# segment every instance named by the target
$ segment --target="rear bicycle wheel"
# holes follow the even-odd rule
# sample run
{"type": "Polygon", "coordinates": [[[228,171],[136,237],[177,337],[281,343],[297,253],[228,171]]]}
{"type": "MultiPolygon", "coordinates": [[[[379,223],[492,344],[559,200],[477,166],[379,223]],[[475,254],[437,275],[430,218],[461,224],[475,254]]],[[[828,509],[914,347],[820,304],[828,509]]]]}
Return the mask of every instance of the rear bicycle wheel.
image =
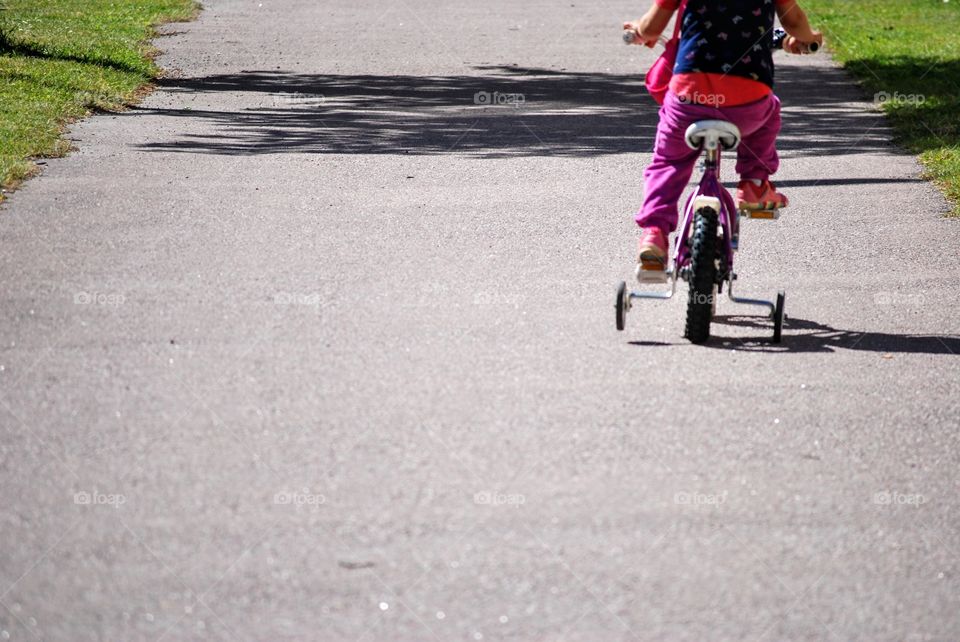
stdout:
{"type": "Polygon", "coordinates": [[[718,246],[717,238],[718,220],[718,213],[711,208],[705,207],[695,214],[693,233],[691,237],[691,246],[689,280],[689,289],[685,330],[684,336],[694,344],[702,344],[710,337],[710,326],[714,310],[717,269],[716,257],[718,246]]]}

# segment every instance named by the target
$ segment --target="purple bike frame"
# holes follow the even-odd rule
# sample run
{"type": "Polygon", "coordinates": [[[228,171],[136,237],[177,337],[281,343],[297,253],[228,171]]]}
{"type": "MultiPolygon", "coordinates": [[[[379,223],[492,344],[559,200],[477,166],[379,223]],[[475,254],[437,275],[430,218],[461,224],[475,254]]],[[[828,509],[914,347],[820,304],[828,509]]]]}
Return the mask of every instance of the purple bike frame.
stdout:
{"type": "Polygon", "coordinates": [[[725,252],[727,270],[733,271],[734,249],[733,239],[739,235],[739,216],[732,196],[722,185],[719,179],[721,153],[718,148],[716,163],[707,162],[700,182],[697,188],[687,199],[681,228],[678,235],[673,258],[674,269],[677,270],[689,264],[689,254],[688,239],[691,232],[694,215],[694,202],[699,195],[720,199],[721,207],[718,213],[719,223],[723,232],[723,244],[725,252]]]}

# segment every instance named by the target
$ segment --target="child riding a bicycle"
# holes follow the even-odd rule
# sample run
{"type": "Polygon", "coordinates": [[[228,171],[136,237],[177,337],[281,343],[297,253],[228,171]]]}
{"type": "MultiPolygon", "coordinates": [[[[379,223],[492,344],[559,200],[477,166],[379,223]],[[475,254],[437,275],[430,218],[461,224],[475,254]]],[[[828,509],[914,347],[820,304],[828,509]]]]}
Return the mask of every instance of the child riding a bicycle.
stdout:
{"type": "Polygon", "coordinates": [[[775,142],[780,129],[780,101],[773,92],[774,78],[772,35],[775,13],[788,35],[782,47],[790,53],[803,53],[811,43],[822,44],[822,34],[812,30],[805,14],[795,0],[657,0],[641,19],[624,24],[624,28],[635,32],[633,43],[654,47],[676,10],[683,5],[679,45],[672,77],[660,111],[653,160],[644,172],[645,190],[643,205],[634,219],[641,230],[638,251],[638,269],[665,270],[668,253],[668,236],[678,226],[678,201],[689,180],[700,152],[687,146],[684,132],[693,122],[710,119],[729,121],[740,129],[741,141],[737,151],[736,170],[740,177],[737,193],[737,208],[763,210],[787,207],[788,201],[769,180],[780,166],[775,142]]]}

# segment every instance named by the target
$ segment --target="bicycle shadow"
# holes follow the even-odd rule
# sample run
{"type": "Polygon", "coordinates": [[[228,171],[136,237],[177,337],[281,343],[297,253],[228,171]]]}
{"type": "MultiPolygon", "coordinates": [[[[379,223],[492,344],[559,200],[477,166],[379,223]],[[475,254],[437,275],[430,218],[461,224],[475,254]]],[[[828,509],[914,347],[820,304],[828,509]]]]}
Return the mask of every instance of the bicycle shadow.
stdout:
{"type": "Polygon", "coordinates": [[[762,335],[749,337],[737,336],[723,336],[713,332],[705,347],[729,349],[731,341],[737,343],[737,351],[811,353],[834,352],[842,349],[875,352],[887,354],[945,354],[960,355],[960,336],[923,334],[899,334],[839,329],[810,320],[788,317],[784,322],[783,341],[779,344],[773,344],[770,340],[772,329],[771,322],[763,318],[738,315],[715,316],[713,330],[726,326],[763,330],[762,335]]]}

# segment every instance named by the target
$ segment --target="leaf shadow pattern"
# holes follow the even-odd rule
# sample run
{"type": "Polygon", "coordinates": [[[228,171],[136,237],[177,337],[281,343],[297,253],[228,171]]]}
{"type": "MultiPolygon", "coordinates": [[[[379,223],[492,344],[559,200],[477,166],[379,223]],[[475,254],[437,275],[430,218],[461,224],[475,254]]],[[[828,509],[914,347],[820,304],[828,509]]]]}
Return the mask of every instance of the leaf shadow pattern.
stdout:
{"type": "MultiPolygon", "coordinates": [[[[152,151],[236,155],[291,153],[326,154],[457,154],[488,158],[521,157],[582,157],[651,151],[658,119],[657,106],[644,92],[642,74],[630,75],[573,72],[511,66],[477,66],[474,75],[437,76],[304,74],[272,71],[253,71],[204,77],[163,79],[160,84],[173,93],[213,94],[221,91],[248,94],[249,107],[233,110],[157,108],[132,109],[122,117],[153,115],[183,119],[175,138],[145,143],[141,149],[152,151]]],[[[874,130],[880,115],[850,102],[850,82],[840,69],[787,66],[781,72],[778,92],[785,104],[781,149],[790,155],[816,156],[850,154],[881,149],[891,151],[885,132],[874,130]]]]}

